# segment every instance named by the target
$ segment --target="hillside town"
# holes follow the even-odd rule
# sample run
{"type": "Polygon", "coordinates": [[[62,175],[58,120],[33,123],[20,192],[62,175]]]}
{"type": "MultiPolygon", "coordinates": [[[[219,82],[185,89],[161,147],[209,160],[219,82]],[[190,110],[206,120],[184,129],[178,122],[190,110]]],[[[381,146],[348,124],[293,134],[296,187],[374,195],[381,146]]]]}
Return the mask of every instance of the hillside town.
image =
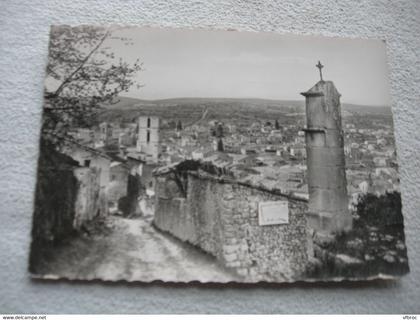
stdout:
{"type": "MultiPolygon", "coordinates": [[[[233,172],[238,179],[248,180],[287,192],[293,192],[307,196],[306,159],[305,134],[303,130],[305,125],[303,115],[300,122],[279,125],[282,119],[263,119],[238,121],[238,119],[208,120],[204,117],[190,125],[185,125],[178,119],[160,119],[154,116],[144,116],[131,123],[120,123],[104,122],[91,128],[76,128],[70,133],[79,144],[94,154],[101,154],[108,159],[108,168],[104,169],[110,181],[121,189],[109,199],[111,208],[115,208],[119,198],[125,196],[126,185],[122,182],[133,168],[133,164],[140,165],[148,178],[143,183],[149,195],[153,195],[153,182],[151,178],[151,170],[188,159],[217,163],[233,172]],[[116,174],[125,170],[127,175],[116,174]]],[[[344,118],[344,133],[347,183],[351,206],[355,206],[360,194],[371,193],[378,195],[399,190],[399,185],[392,123],[380,117],[366,126],[357,115],[350,115],[344,118]]],[[[81,165],[91,165],[90,162],[79,161],[81,165]]]]}

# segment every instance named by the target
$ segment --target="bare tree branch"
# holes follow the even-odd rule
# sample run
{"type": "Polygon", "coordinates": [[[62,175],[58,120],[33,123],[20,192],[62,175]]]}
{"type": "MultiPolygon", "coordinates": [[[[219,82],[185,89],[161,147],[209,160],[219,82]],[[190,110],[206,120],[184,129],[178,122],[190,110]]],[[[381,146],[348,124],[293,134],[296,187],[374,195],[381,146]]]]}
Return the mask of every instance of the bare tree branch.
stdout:
{"type": "Polygon", "coordinates": [[[102,44],[109,35],[109,32],[106,32],[105,34],[99,42],[90,52],[81,63],[78,68],[75,69],[62,83],[54,93],[54,95],[58,96],[63,89],[64,89],[65,85],[71,81],[74,75],[78,73],[93,54],[93,53],[97,51],[102,44]]]}
{"type": "Polygon", "coordinates": [[[49,58],[47,69],[47,75],[53,79],[62,81],[57,89],[49,91],[47,86],[44,95],[43,138],[48,139],[59,148],[61,143],[68,138],[74,138],[69,134],[72,128],[91,126],[93,121],[101,106],[108,103],[113,103],[120,93],[126,91],[132,86],[137,84],[135,77],[136,73],[143,70],[138,58],[134,63],[125,62],[120,58],[116,61],[110,61],[115,59],[114,53],[107,47],[103,47],[104,41],[108,38],[124,41],[125,38],[111,35],[111,31],[96,27],[85,26],[75,27],[62,26],[53,28],[51,32],[49,58]],[[60,142],[59,136],[63,138],[60,142]]]}

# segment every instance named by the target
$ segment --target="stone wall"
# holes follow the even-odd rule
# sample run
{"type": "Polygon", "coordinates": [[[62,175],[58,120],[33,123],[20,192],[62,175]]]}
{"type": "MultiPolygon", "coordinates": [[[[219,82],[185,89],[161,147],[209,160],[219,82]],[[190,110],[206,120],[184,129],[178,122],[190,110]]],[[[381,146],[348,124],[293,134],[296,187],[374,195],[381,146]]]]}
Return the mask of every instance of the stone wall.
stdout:
{"type": "Polygon", "coordinates": [[[56,151],[54,147],[41,140],[40,158],[39,158],[32,231],[32,238],[29,269],[33,274],[41,274],[43,266],[48,259],[52,247],[58,242],[63,240],[82,228],[83,224],[99,215],[107,215],[106,195],[100,185],[100,179],[101,169],[95,168],[79,167],[78,162],[66,155],[56,151]]]}
{"type": "Polygon", "coordinates": [[[91,220],[96,217],[105,215],[107,206],[105,196],[101,191],[100,184],[100,176],[99,169],[93,168],[75,168],[74,174],[78,182],[77,194],[75,204],[75,213],[73,223],[73,228],[77,230],[82,226],[84,222],[91,220]]]}
{"type": "Polygon", "coordinates": [[[45,167],[38,170],[35,203],[35,207],[33,220],[32,237],[33,242],[55,241],[68,235],[73,231],[73,224],[75,213],[76,194],[78,182],[73,173],[73,168],[64,168],[58,169],[45,167]]]}
{"type": "Polygon", "coordinates": [[[100,187],[100,169],[95,168],[79,167],[77,162],[65,155],[57,152],[51,147],[42,143],[39,164],[35,200],[35,208],[32,234],[34,242],[56,241],[64,238],[76,230],[80,229],[84,222],[92,219],[98,215],[103,215],[107,214],[107,207],[105,198],[105,194],[100,187]]]}
{"type": "Polygon", "coordinates": [[[308,255],[310,240],[307,234],[306,219],[307,201],[273,192],[256,187],[219,179],[211,175],[199,171],[180,172],[174,171],[156,176],[156,202],[154,223],[157,228],[168,232],[180,239],[188,242],[215,256],[226,267],[232,268],[247,281],[286,281],[299,279],[306,270],[308,263],[308,255]],[[289,211],[289,224],[260,226],[258,222],[258,202],[263,201],[275,201],[277,200],[288,201],[289,211]]]}

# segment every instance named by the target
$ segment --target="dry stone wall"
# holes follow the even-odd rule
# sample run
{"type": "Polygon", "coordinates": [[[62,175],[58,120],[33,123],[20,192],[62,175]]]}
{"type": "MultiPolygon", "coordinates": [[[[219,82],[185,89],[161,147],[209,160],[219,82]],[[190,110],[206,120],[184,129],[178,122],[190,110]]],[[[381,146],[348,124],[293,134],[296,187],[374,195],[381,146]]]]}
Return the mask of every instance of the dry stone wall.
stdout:
{"type": "Polygon", "coordinates": [[[180,239],[188,242],[215,256],[226,267],[232,268],[247,281],[285,281],[299,279],[305,272],[308,265],[308,254],[310,246],[306,222],[307,202],[301,199],[297,199],[251,186],[242,185],[232,182],[221,181],[211,175],[198,171],[184,172],[171,172],[156,176],[156,203],[154,224],[158,228],[168,232],[180,239]],[[258,203],[262,201],[275,201],[277,200],[288,201],[289,213],[289,224],[260,226],[258,222],[258,203]]]}

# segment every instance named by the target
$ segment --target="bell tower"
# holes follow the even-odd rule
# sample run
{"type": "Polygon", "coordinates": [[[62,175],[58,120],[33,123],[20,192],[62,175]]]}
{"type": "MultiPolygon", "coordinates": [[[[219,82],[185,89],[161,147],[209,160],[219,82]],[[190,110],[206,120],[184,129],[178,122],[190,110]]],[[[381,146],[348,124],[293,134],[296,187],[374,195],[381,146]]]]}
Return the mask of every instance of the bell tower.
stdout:
{"type": "Polygon", "coordinates": [[[159,118],[152,116],[141,116],[138,120],[137,148],[137,150],[145,155],[146,162],[151,163],[157,163],[159,155],[159,118]]]}

